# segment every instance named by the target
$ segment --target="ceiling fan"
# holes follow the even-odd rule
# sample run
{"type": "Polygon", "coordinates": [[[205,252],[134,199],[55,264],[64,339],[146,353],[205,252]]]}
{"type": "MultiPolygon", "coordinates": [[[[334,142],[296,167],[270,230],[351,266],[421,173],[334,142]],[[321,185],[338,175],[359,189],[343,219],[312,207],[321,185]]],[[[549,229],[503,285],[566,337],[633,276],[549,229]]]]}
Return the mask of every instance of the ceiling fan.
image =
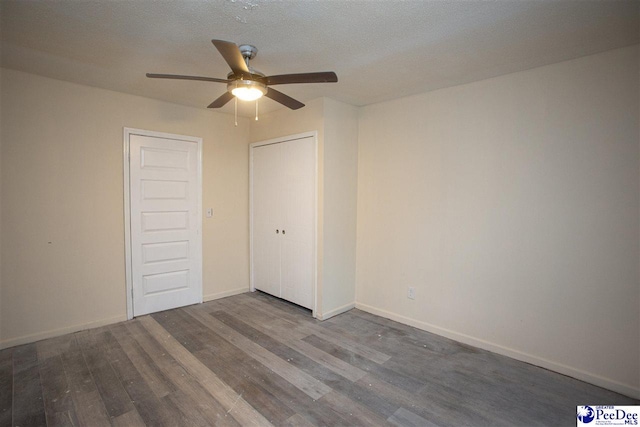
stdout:
{"type": "Polygon", "coordinates": [[[304,104],[270,87],[274,85],[300,83],[314,83],[337,82],[338,78],[335,72],[318,72],[267,76],[249,66],[249,61],[255,57],[258,49],[251,45],[237,45],[232,42],[215,39],[211,41],[218,50],[232,70],[225,79],[209,77],[166,74],[159,74],[147,73],[146,76],[150,78],[159,78],[218,82],[227,84],[227,91],[208,106],[208,108],[220,108],[226,104],[235,97],[240,99],[249,101],[256,100],[264,95],[269,98],[293,110],[301,108],[304,104]]]}

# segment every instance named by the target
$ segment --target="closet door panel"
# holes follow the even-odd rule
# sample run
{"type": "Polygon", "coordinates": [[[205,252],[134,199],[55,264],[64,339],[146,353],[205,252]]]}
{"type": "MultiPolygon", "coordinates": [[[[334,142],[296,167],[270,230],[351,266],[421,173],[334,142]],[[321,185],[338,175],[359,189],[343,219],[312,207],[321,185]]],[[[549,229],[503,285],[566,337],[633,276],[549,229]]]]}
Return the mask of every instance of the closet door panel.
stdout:
{"type": "Polygon", "coordinates": [[[313,294],[315,279],[314,257],[315,235],[315,146],[313,138],[303,139],[282,143],[282,170],[283,174],[282,197],[282,219],[285,232],[282,236],[281,252],[282,256],[281,282],[282,298],[311,309],[313,308],[313,294]]]}
{"type": "Polygon", "coordinates": [[[253,227],[253,281],[255,288],[281,298],[281,275],[282,197],[281,148],[280,144],[269,145],[253,148],[253,211],[252,215],[253,227]]]}

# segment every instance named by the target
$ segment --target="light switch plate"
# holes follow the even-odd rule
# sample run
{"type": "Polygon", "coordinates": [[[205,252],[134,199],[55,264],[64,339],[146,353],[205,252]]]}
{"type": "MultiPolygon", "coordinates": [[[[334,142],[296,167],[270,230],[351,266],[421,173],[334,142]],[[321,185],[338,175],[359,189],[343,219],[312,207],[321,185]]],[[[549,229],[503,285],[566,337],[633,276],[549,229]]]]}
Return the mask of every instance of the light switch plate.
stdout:
{"type": "Polygon", "coordinates": [[[206,217],[209,218],[213,217],[213,208],[208,208],[206,211],[206,217]]]}

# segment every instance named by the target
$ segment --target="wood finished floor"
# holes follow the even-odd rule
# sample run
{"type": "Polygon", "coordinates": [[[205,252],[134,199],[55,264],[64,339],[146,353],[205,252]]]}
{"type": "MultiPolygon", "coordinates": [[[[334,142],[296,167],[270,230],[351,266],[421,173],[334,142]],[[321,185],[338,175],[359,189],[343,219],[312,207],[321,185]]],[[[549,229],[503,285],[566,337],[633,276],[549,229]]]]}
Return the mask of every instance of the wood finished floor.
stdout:
{"type": "Polygon", "coordinates": [[[390,426],[575,425],[576,404],[639,404],[635,400],[528,364],[460,344],[356,309],[324,322],[315,321],[306,310],[258,292],[163,312],[121,323],[0,351],[0,426],[70,425],[97,426],[230,426],[247,425],[270,426],[390,426]]]}

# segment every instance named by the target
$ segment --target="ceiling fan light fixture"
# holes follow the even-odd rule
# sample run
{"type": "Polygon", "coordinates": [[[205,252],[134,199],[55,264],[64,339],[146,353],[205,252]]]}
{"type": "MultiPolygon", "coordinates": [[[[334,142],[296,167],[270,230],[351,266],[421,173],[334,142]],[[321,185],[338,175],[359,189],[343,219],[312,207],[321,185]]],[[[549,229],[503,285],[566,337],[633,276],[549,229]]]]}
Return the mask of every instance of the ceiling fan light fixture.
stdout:
{"type": "Polygon", "coordinates": [[[260,98],[267,93],[267,89],[266,85],[256,81],[250,80],[236,80],[228,84],[228,90],[235,96],[239,99],[245,101],[252,101],[256,100],[260,98]]]}

